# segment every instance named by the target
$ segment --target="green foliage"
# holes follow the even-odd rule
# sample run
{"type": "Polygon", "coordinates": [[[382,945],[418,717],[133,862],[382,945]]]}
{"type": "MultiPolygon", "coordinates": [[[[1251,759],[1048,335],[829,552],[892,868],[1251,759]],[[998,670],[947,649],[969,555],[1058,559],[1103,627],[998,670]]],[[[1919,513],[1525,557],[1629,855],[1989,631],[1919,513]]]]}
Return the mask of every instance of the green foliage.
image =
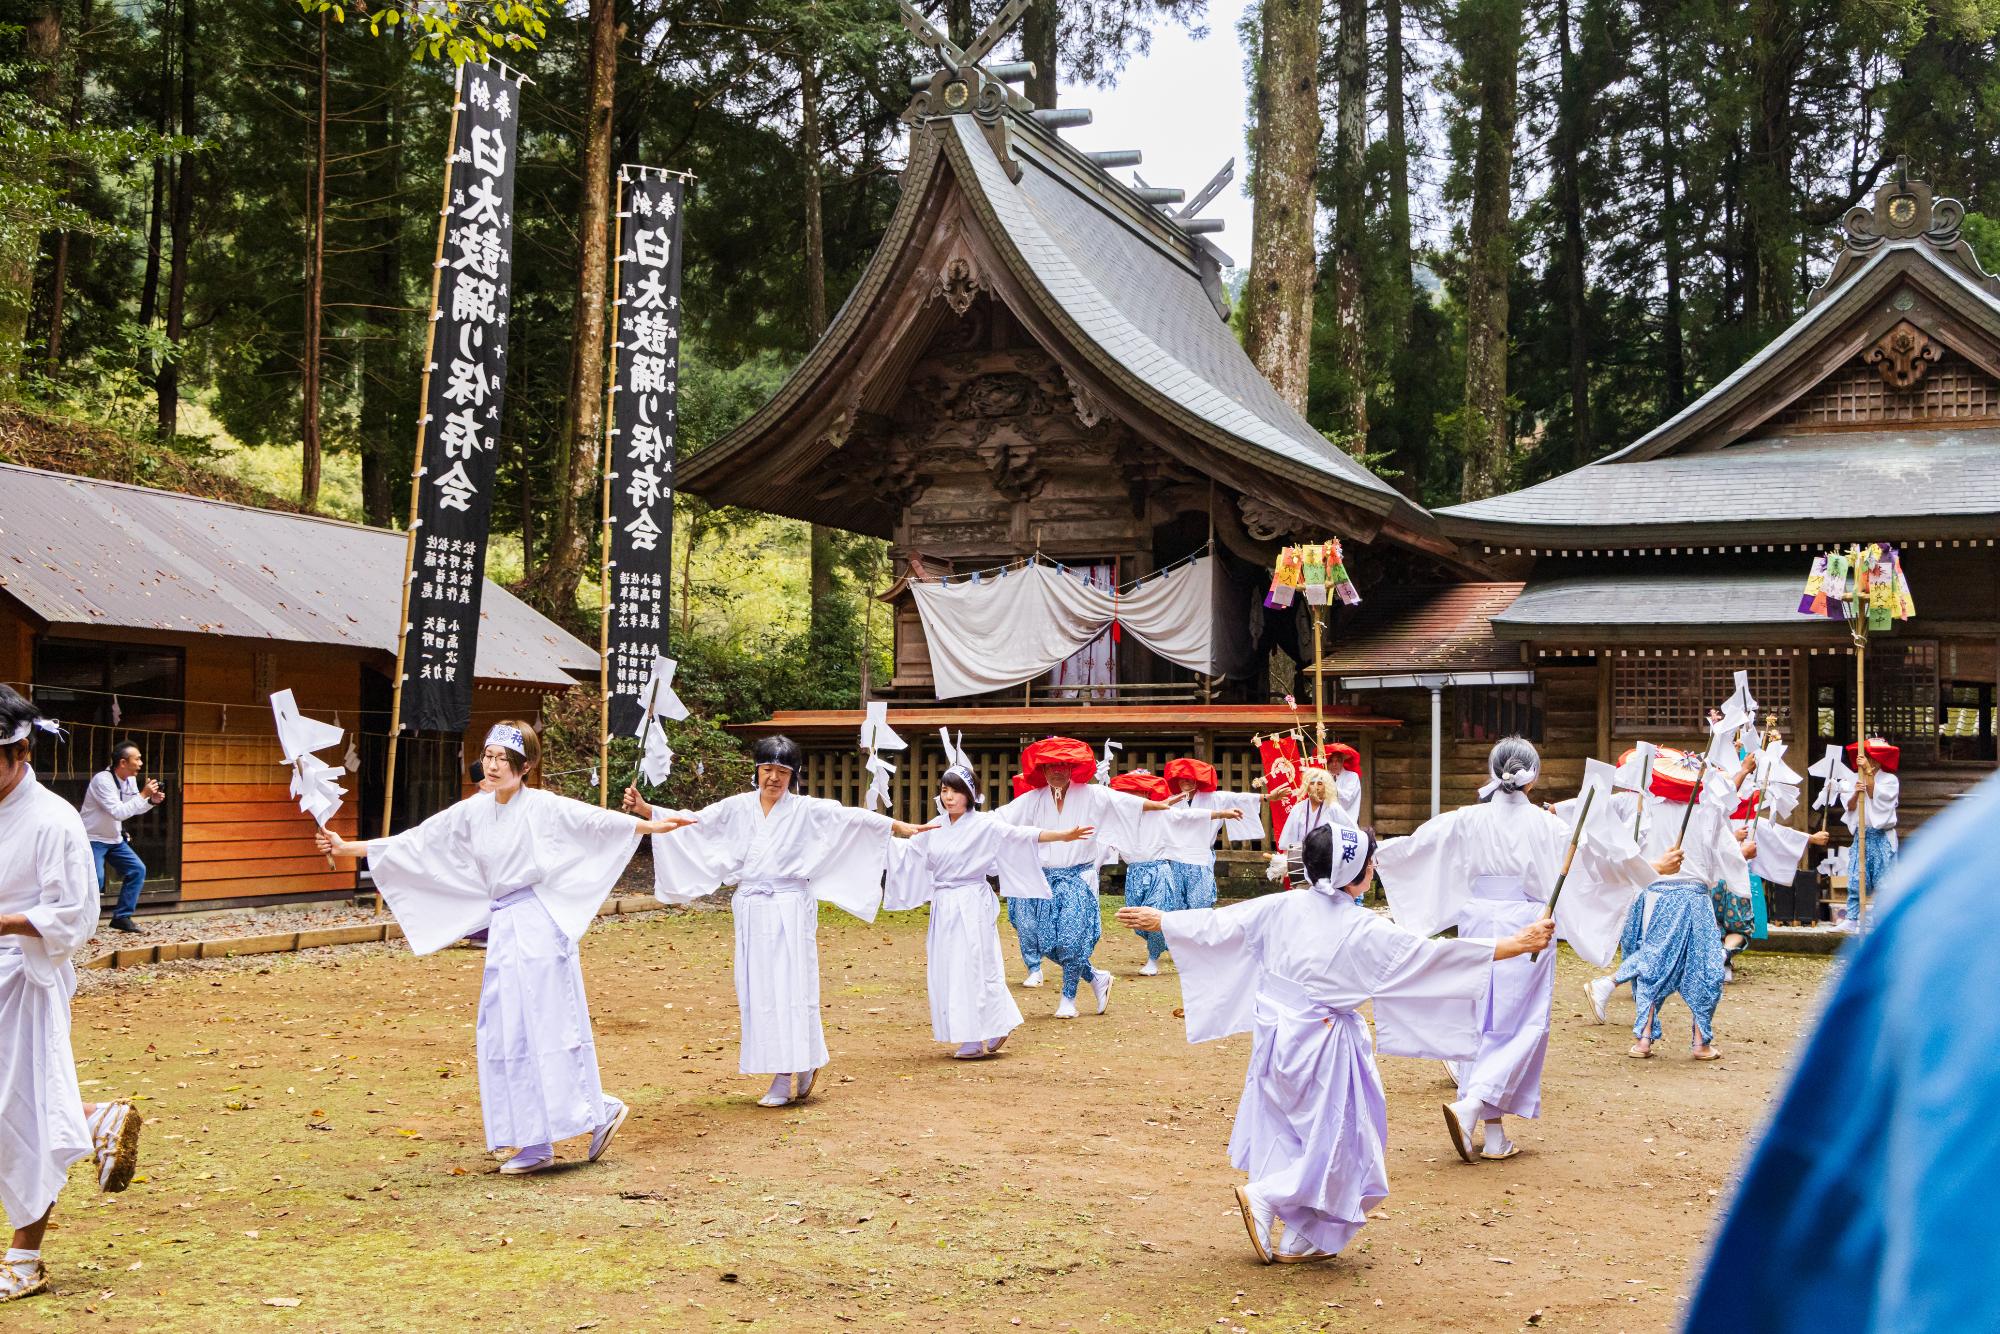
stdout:
{"type": "Polygon", "coordinates": [[[372,10],[361,0],[296,0],[303,14],[321,16],[344,26],[349,10],[365,20],[371,38],[394,32],[400,25],[413,35],[411,54],[418,58],[447,60],[456,65],[486,59],[493,51],[518,52],[534,50],[547,36],[547,21],[554,7],[545,0],[410,0],[401,8],[390,6],[372,10]]]}

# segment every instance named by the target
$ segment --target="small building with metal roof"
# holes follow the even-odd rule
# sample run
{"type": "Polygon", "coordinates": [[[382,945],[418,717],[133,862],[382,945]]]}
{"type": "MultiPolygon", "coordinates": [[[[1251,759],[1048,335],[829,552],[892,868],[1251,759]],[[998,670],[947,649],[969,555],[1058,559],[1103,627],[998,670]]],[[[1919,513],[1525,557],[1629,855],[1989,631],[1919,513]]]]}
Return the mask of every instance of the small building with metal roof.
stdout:
{"type": "MultiPolygon", "coordinates": [[[[387,530],[30,468],[0,464],[0,676],[65,724],[67,736],[38,743],[37,772],[72,801],[119,740],[134,739],[168,794],[160,808],[129,821],[128,832],[149,870],[142,912],[353,894],[355,866],[328,867],[312,846],[312,824],[294,803],[275,743],[268,695],[289,686],[306,712],[340,723],[353,737],[349,797],[335,825],[349,835],[372,835],[379,819],[405,535],[387,530]]],[[[542,696],[597,672],[595,651],[490,581],[484,591],[477,653],[473,743],[499,717],[537,717],[542,696]]],[[[466,737],[406,735],[398,754],[397,823],[420,817],[462,795],[467,770],[466,737]]]]}

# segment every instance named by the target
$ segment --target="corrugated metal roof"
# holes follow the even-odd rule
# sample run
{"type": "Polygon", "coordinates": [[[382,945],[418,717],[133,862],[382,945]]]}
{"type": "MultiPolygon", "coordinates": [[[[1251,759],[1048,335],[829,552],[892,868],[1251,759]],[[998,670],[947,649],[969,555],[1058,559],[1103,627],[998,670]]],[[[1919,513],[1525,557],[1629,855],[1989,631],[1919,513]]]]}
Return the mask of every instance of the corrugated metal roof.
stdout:
{"type": "MultiPolygon", "coordinates": [[[[395,653],[405,535],[327,519],[276,512],[176,493],[0,464],[0,587],[46,622],[325,644],[395,653]]],[[[488,579],[484,588],[475,674],[480,679],[560,687],[599,665],[595,651],[488,579]]]]}
{"type": "Polygon", "coordinates": [[[1491,619],[1510,605],[1524,587],[1519,582],[1489,582],[1433,588],[1392,589],[1369,597],[1324,657],[1323,671],[1338,675],[1368,675],[1397,673],[1518,669],[1521,665],[1518,644],[1496,638],[1491,619]]]}
{"type": "MultiPolygon", "coordinates": [[[[1531,541],[1543,546],[1627,534],[1635,544],[1688,546],[1692,542],[1741,541],[1785,527],[1811,539],[1830,522],[1878,524],[1886,520],[1903,520],[1932,528],[1965,527],[1965,519],[2000,515],[2000,427],[1958,429],[1862,431],[1758,439],[1719,450],[1618,463],[1600,461],[1529,488],[1437,511],[1449,529],[1465,536],[1531,541]]],[[[1902,524],[1887,536],[1903,536],[1902,524]]]]}

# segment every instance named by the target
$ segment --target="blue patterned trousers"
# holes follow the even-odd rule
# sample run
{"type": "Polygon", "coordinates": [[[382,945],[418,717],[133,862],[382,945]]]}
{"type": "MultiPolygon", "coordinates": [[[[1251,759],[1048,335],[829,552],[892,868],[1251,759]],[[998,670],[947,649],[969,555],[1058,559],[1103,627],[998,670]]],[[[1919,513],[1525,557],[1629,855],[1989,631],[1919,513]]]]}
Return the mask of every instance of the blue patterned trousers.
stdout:
{"type": "Polygon", "coordinates": [[[1180,897],[1180,906],[1189,909],[1209,909],[1215,906],[1219,894],[1213,866],[1175,861],[1170,863],[1180,897]]]}
{"type": "MultiPolygon", "coordinates": [[[[1174,871],[1177,864],[1161,860],[1128,863],[1124,883],[1125,906],[1154,908],[1164,913],[1174,911],[1187,906],[1181,898],[1174,871]]],[[[1149,960],[1156,960],[1168,950],[1164,935],[1158,931],[1134,931],[1146,942],[1149,960]]]]}
{"type": "Polygon", "coordinates": [[[1043,871],[1052,891],[1048,900],[1010,899],[1010,917],[1016,928],[1022,957],[1030,969],[1040,968],[1043,958],[1053,959],[1062,969],[1062,995],[1073,1000],[1082,984],[1091,982],[1095,974],[1090,958],[1103,931],[1095,883],[1096,869],[1092,864],[1064,867],[1043,867],[1043,871]]]}
{"type": "MultiPolygon", "coordinates": [[[[1895,861],[1896,851],[1890,847],[1888,835],[1890,830],[1869,829],[1865,847],[1865,872],[1866,886],[1871,907],[1879,900],[1883,885],[1895,861]]],[[[1860,895],[1861,886],[1850,874],[1847,904],[1847,916],[1849,921],[1858,923],[1861,916],[1860,895]]]]}

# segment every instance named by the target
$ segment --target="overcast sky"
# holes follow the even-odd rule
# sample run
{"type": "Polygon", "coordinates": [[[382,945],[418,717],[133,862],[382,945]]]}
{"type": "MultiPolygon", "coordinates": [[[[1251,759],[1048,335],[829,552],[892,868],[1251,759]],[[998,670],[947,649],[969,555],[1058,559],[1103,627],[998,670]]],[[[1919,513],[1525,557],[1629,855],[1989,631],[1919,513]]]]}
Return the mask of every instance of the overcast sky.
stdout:
{"type": "MultiPolygon", "coordinates": [[[[1225,219],[1225,231],[1210,238],[1241,267],[1249,264],[1251,204],[1245,192],[1246,59],[1236,32],[1247,0],[1209,0],[1205,38],[1197,40],[1177,26],[1155,30],[1149,55],[1132,58],[1114,88],[1064,87],[1062,104],[1088,107],[1095,114],[1092,126],[1063,132],[1066,139],[1088,152],[1136,147],[1145,157],[1137,171],[1150,185],[1183,188],[1191,198],[1227,160],[1236,159],[1236,174],[1230,185],[1202,215],[1225,219]]],[[[1116,176],[1130,182],[1132,169],[1117,169],[1116,176]]]]}

